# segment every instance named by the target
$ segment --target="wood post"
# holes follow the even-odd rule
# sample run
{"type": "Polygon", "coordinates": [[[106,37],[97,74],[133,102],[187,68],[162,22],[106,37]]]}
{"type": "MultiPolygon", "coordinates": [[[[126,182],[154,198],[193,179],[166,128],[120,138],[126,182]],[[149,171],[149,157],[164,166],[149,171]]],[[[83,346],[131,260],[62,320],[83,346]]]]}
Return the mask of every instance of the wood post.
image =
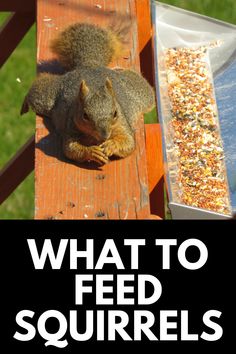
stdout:
{"type": "Polygon", "coordinates": [[[33,171],[34,167],[34,162],[35,140],[33,135],[20,150],[16,154],[6,165],[0,172],[0,204],[7,198],[24,179],[33,171]]]}

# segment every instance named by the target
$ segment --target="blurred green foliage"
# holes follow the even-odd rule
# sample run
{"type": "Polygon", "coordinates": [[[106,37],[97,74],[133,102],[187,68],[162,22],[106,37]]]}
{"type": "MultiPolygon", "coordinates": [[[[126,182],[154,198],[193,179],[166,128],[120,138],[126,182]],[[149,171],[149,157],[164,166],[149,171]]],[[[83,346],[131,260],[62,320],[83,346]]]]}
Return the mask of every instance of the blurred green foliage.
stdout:
{"type": "Polygon", "coordinates": [[[236,25],[236,0],[161,0],[160,2],[175,6],[180,7],[184,9],[202,14],[207,16],[216,18],[223,21],[229,22],[236,25]]]}

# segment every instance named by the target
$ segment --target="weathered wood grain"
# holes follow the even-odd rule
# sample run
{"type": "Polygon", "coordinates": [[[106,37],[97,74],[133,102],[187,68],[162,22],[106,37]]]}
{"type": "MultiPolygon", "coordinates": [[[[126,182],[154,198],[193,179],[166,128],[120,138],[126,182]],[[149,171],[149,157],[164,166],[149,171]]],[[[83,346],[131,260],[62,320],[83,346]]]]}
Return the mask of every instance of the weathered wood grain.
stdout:
{"type": "MultiPolygon", "coordinates": [[[[36,126],[35,197],[35,219],[145,219],[150,217],[149,194],[144,127],[142,116],[137,126],[136,137],[137,147],[135,153],[126,159],[114,161],[99,169],[95,169],[90,165],[76,165],[65,159],[62,154],[60,138],[56,135],[50,127],[46,127],[41,117],[37,117],[36,126]]],[[[139,56],[138,35],[136,17],[136,6],[134,0],[107,1],[103,0],[90,1],[80,0],[38,0],[37,7],[37,17],[38,62],[54,59],[49,49],[50,40],[62,29],[74,22],[84,22],[95,23],[105,27],[114,18],[124,21],[128,20],[131,26],[130,33],[130,43],[127,49],[127,53],[117,62],[112,64],[117,66],[139,69],[139,56]]]]}

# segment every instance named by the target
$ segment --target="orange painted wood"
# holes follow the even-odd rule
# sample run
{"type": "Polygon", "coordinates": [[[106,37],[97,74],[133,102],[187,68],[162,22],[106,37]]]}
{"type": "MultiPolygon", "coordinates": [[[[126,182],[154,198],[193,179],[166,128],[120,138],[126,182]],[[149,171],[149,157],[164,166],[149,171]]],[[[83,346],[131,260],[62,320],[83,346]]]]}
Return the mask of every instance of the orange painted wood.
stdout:
{"type": "Polygon", "coordinates": [[[11,54],[35,21],[35,14],[32,10],[32,12],[20,12],[12,13],[0,29],[0,67],[2,66],[11,54]]]}
{"type": "MultiPolygon", "coordinates": [[[[149,197],[144,127],[142,116],[137,126],[136,137],[137,144],[136,151],[128,158],[112,162],[102,168],[94,169],[91,164],[77,166],[64,158],[61,149],[61,143],[59,138],[50,127],[46,127],[41,117],[36,117],[36,126],[35,197],[35,219],[144,219],[149,218],[150,214],[149,197]]],[[[130,43],[127,49],[127,53],[115,65],[139,69],[139,55],[137,37],[136,9],[134,0],[107,1],[103,0],[54,0],[37,0],[37,29],[38,51],[38,62],[53,59],[52,54],[49,49],[49,42],[59,31],[74,22],[88,22],[105,26],[114,18],[124,21],[128,20],[131,24],[130,35],[130,43]]]]}
{"type": "Polygon", "coordinates": [[[160,124],[145,124],[146,146],[147,162],[148,174],[148,178],[150,199],[150,203],[151,213],[159,216],[163,219],[165,214],[164,207],[164,170],[162,150],[162,146],[161,129],[160,124]]]}
{"type": "MultiPolygon", "coordinates": [[[[163,174],[162,151],[162,147],[161,132],[159,124],[145,124],[146,139],[147,161],[150,201],[150,205],[152,216],[157,215],[164,219],[164,197],[163,174]]],[[[151,85],[154,86],[154,66],[152,30],[153,31],[151,17],[150,0],[139,0],[136,2],[137,12],[138,30],[141,72],[151,85]]]]}
{"type": "Polygon", "coordinates": [[[34,167],[34,159],[35,143],[35,139],[33,135],[7,164],[0,172],[0,204],[6,199],[29,174],[33,171],[34,167]]]}
{"type": "Polygon", "coordinates": [[[153,65],[152,30],[151,15],[150,0],[137,0],[136,3],[137,10],[138,32],[139,43],[140,59],[140,65],[141,71],[144,76],[153,87],[154,85],[154,69],[153,65]]]}

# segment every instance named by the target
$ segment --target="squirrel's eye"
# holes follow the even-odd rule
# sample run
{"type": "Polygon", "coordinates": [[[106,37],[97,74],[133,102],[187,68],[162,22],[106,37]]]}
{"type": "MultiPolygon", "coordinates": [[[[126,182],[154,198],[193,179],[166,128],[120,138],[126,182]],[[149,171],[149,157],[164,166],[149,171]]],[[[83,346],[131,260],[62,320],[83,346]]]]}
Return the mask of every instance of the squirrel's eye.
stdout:
{"type": "Polygon", "coordinates": [[[117,119],[118,116],[117,111],[116,109],[113,116],[114,120],[117,119]]]}
{"type": "Polygon", "coordinates": [[[89,118],[87,114],[85,112],[83,115],[83,119],[87,121],[88,119],[89,121],[89,118]]]}

